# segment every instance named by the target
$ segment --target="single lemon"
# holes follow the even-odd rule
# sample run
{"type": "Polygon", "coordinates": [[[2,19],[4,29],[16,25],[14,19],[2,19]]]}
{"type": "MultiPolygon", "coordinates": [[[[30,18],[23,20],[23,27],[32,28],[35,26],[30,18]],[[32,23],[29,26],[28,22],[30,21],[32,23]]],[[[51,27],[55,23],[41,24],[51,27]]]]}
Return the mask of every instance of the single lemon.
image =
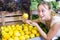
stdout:
{"type": "Polygon", "coordinates": [[[29,39],[29,35],[25,35],[25,39],[29,39]]]}
{"type": "Polygon", "coordinates": [[[20,35],[19,31],[14,31],[14,36],[20,36],[20,35]]]}
{"type": "Polygon", "coordinates": [[[13,38],[9,38],[8,40],[13,40],[13,38]]]}
{"type": "Polygon", "coordinates": [[[35,34],[37,33],[37,30],[32,29],[32,33],[35,34]]]}
{"type": "Polygon", "coordinates": [[[30,38],[34,38],[35,36],[35,34],[30,34],[30,38]]]}
{"type": "Polygon", "coordinates": [[[25,12],[22,16],[23,19],[28,19],[28,14],[26,13],[25,12]]]}
{"type": "Polygon", "coordinates": [[[19,38],[18,37],[14,37],[14,40],[19,40],[19,38]]]}
{"type": "Polygon", "coordinates": [[[25,40],[25,37],[23,36],[18,37],[21,39],[19,40],[25,40]]]}
{"type": "Polygon", "coordinates": [[[39,37],[41,35],[38,33],[36,33],[36,37],[39,37]]]}

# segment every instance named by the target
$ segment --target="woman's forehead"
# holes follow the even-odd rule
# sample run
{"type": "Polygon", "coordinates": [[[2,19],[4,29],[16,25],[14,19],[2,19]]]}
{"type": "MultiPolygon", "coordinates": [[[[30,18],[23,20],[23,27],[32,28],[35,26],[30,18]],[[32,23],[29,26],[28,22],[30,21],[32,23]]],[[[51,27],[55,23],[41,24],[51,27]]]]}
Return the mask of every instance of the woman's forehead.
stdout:
{"type": "Polygon", "coordinates": [[[40,4],[42,5],[39,5],[38,9],[40,10],[41,9],[49,9],[48,6],[49,5],[43,4],[45,5],[40,4]]]}

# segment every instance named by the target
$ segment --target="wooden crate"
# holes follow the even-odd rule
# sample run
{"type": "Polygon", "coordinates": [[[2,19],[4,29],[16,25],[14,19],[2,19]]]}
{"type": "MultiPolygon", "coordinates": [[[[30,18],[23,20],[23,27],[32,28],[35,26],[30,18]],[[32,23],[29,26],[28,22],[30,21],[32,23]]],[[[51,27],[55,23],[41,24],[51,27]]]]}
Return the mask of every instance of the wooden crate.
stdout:
{"type": "Polygon", "coordinates": [[[12,12],[2,11],[0,12],[1,14],[0,21],[2,24],[3,25],[7,25],[14,24],[18,23],[22,21],[21,16],[22,18],[22,14],[21,11],[12,12]]]}

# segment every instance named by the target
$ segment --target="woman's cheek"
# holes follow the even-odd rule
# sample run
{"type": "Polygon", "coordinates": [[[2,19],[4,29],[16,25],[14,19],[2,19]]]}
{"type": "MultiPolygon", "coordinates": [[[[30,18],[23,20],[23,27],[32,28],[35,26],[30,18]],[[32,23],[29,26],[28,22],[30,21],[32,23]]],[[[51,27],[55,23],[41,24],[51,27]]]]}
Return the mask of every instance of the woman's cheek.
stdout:
{"type": "Polygon", "coordinates": [[[42,17],[41,20],[43,20],[43,21],[47,19],[44,17],[42,17]]]}

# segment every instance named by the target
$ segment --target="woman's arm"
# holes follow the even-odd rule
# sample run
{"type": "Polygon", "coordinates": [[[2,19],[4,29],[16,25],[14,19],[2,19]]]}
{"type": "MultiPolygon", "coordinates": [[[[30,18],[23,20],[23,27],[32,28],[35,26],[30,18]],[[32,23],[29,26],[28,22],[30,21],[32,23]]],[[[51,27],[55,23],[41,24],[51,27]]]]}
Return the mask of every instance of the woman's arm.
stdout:
{"type": "Polygon", "coordinates": [[[30,20],[28,20],[27,23],[37,27],[38,30],[42,37],[46,39],[47,40],[51,40],[55,35],[60,28],[60,23],[57,23],[53,24],[53,25],[50,29],[47,35],[40,27],[37,23],[33,22],[30,20]]]}
{"type": "Polygon", "coordinates": [[[47,35],[39,26],[38,24],[37,26],[36,26],[39,32],[44,39],[47,39],[47,35]]]}
{"type": "Polygon", "coordinates": [[[42,35],[44,39],[45,38],[47,40],[51,40],[55,35],[60,28],[60,24],[58,23],[57,23],[53,25],[53,28],[52,26],[48,33],[47,35],[37,24],[37,28],[41,35],[41,37],[42,35]]]}
{"type": "Polygon", "coordinates": [[[47,35],[47,40],[49,40],[53,38],[56,34],[57,32],[60,28],[60,23],[57,23],[53,24],[53,25],[49,31],[47,35]]]}

